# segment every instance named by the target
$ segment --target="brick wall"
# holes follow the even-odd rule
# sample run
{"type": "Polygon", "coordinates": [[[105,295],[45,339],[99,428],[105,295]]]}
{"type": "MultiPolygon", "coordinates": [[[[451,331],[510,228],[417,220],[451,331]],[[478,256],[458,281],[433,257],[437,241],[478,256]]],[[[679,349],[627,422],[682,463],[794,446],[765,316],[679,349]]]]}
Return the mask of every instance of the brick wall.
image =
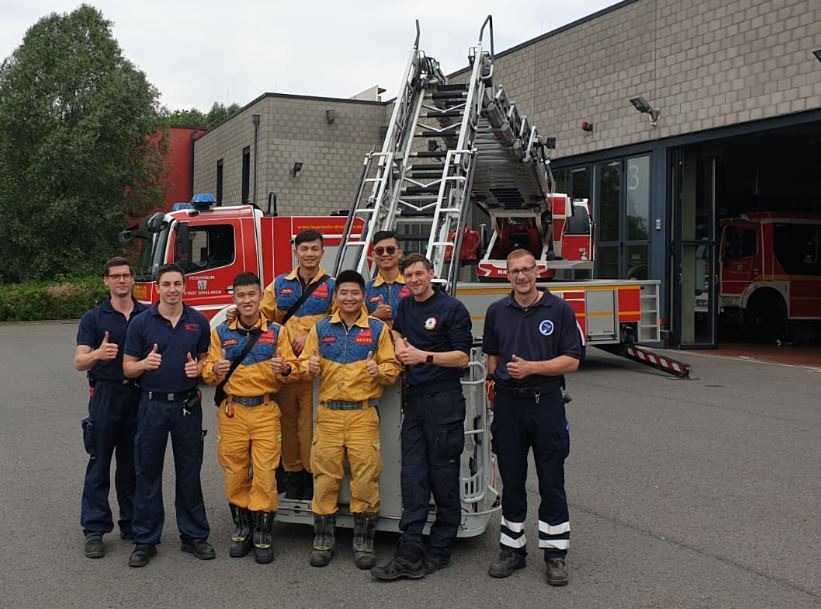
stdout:
{"type": "Polygon", "coordinates": [[[385,104],[354,101],[267,94],[250,104],[239,114],[213,129],[195,143],[194,191],[214,192],[216,188],[216,166],[219,159],[223,159],[223,204],[239,204],[241,197],[242,149],[251,146],[251,166],[250,195],[253,199],[253,147],[254,130],[251,115],[260,114],[257,169],[257,203],[264,208],[269,191],[277,193],[279,213],[293,215],[325,214],[333,210],[349,208],[364,157],[369,150],[379,142],[380,128],[387,123],[385,104]],[[303,169],[293,178],[288,172],[295,162],[303,162],[303,169]],[[326,110],[332,110],[337,114],[332,124],[326,121],[326,110]]]}
{"type": "Polygon", "coordinates": [[[552,34],[496,58],[495,78],[544,134],[558,136],[557,158],[813,109],[821,108],[821,65],[811,53],[821,47],[821,2],[817,0],[639,0],[625,3],[577,25],[552,34]],[[640,115],[629,103],[630,98],[642,96],[662,113],[656,128],[650,127],[647,115],[640,115]],[[593,133],[584,133],[579,126],[584,120],[594,124],[593,133]]]}

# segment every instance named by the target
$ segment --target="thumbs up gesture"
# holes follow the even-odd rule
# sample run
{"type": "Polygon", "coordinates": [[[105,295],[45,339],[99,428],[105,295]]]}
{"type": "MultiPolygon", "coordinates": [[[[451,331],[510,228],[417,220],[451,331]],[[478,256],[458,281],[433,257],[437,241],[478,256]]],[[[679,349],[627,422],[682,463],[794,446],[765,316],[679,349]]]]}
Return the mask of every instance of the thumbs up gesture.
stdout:
{"type": "Polygon", "coordinates": [[[426,358],[426,352],[420,350],[410,344],[407,338],[403,338],[397,342],[396,351],[396,355],[403,365],[411,365],[424,363],[426,358]]]}
{"type": "Polygon", "coordinates": [[[200,362],[196,360],[192,357],[190,351],[187,355],[187,361],[184,368],[186,377],[189,378],[197,378],[200,373],[200,362]]]}
{"type": "Polygon", "coordinates": [[[155,342],[151,351],[143,360],[143,368],[146,370],[155,370],[159,368],[161,364],[162,358],[158,346],[155,342]]]}
{"type": "Polygon", "coordinates": [[[116,358],[118,350],[118,344],[109,342],[109,332],[105,331],[103,339],[97,350],[97,360],[108,361],[116,358]]]}
{"type": "Polygon", "coordinates": [[[377,362],[374,360],[374,356],[373,351],[369,351],[367,356],[366,363],[366,368],[369,374],[374,378],[378,378],[380,375],[380,373],[377,362]]]}
{"type": "Polygon", "coordinates": [[[383,297],[379,296],[378,304],[376,308],[373,313],[373,316],[383,321],[386,321],[392,319],[392,309],[390,305],[385,303],[383,297]]]}
{"type": "Polygon", "coordinates": [[[215,374],[222,375],[227,374],[228,370],[230,369],[231,363],[227,358],[225,349],[221,349],[220,359],[215,362],[213,369],[215,374]]]}
{"type": "Polygon", "coordinates": [[[279,345],[276,350],[274,355],[270,361],[272,371],[276,374],[280,374],[286,371],[289,367],[282,356],[281,350],[279,345]]]}
{"type": "Polygon", "coordinates": [[[308,371],[312,376],[320,373],[321,365],[320,356],[315,350],[308,360],[308,371]]]}
{"type": "Polygon", "coordinates": [[[531,362],[521,358],[515,354],[512,354],[511,361],[507,363],[506,368],[511,378],[518,380],[524,379],[526,377],[530,374],[530,366],[531,362]]]}

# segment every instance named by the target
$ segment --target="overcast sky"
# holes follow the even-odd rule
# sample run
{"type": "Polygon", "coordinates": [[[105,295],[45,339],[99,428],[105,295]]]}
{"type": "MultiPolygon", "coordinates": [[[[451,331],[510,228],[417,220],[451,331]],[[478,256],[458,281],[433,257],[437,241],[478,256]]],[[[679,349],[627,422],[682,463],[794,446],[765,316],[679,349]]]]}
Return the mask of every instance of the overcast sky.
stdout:
{"type": "MultiPolygon", "coordinates": [[[[246,104],[264,92],[272,92],[347,98],[377,84],[387,90],[384,100],[396,93],[415,35],[414,19],[420,19],[422,50],[439,60],[446,74],[467,65],[467,49],[476,43],[483,18],[492,13],[496,52],[504,50],[616,3],[612,0],[418,0],[410,3],[399,0],[315,0],[221,1],[98,0],[91,2],[113,25],[113,34],[125,54],[161,92],[161,103],[170,109],[209,108],[213,102],[246,104]]],[[[6,58],[20,45],[27,29],[51,12],[71,12],[80,2],[63,0],[0,0],[0,57],[6,58]]]]}

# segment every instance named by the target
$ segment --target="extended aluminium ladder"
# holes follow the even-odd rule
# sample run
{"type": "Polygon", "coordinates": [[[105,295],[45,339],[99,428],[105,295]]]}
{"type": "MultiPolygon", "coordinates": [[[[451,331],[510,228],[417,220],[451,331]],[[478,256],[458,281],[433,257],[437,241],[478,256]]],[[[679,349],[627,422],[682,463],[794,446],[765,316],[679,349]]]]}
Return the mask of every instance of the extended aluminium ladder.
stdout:
{"type": "Polygon", "coordinates": [[[503,88],[493,84],[493,65],[494,57],[492,20],[489,15],[481,27],[477,45],[470,50],[470,76],[465,84],[449,84],[437,62],[419,49],[419,26],[409,62],[400,89],[381,152],[366,155],[360,180],[334,267],[335,274],[344,268],[353,268],[367,276],[375,271],[368,262],[373,235],[380,230],[394,230],[402,222],[429,226],[425,255],[432,261],[437,279],[451,294],[455,287],[458,269],[458,259],[468,211],[472,200],[481,206],[514,210],[543,209],[550,178],[544,141],[538,131],[508,98],[503,88]],[[353,228],[356,217],[364,221],[363,231],[354,234],[353,228]],[[489,25],[490,49],[485,51],[483,35],[489,25]]]}

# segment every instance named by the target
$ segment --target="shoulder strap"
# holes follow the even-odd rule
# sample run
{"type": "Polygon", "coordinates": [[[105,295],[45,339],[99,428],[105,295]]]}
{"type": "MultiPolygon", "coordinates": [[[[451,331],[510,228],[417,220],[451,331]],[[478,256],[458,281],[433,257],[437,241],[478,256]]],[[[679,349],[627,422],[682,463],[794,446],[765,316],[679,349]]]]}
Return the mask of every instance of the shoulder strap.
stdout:
{"type": "Polygon", "coordinates": [[[261,328],[255,328],[249,332],[248,339],[238,357],[232,362],[224,380],[216,387],[214,398],[216,406],[219,406],[226,396],[224,388],[233,373],[240,364],[250,352],[254,345],[257,341],[261,334],[261,328]]]}
{"type": "Polygon", "coordinates": [[[308,285],[303,291],[300,297],[288,310],[280,323],[284,326],[289,319],[293,316],[312,293],[323,283],[329,279],[328,275],[323,274],[314,282],[308,285]]]}

